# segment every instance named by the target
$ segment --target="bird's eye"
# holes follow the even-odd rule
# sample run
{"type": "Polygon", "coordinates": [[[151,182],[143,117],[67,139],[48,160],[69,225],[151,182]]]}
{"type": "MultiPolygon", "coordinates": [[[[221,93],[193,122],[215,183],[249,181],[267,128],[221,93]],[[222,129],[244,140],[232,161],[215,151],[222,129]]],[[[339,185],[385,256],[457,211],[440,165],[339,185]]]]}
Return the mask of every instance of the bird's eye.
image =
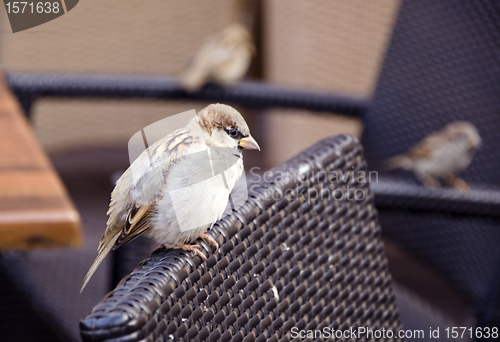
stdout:
{"type": "Polygon", "coordinates": [[[456,132],[452,137],[452,141],[459,142],[465,141],[467,137],[465,133],[461,132],[456,132]]]}
{"type": "Polygon", "coordinates": [[[237,138],[238,137],[239,131],[236,129],[231,127],[231,128],[226,129],[227,134],[231,137],[233,138],[237,138]]]}

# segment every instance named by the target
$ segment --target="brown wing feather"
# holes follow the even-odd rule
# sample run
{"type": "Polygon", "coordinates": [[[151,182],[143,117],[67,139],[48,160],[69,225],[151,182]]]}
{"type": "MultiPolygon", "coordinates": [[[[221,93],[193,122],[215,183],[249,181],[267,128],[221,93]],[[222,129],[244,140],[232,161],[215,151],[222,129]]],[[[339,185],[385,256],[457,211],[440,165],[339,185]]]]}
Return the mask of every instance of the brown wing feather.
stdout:
{"type": "Polygon", "coordinates": [[[150,220],[154,209],[150,206],[139,206],[135,205],[130,211],[127,217],[124,229],[123,228],[118,238],[114,243],[113,250],[114,250],[136,238],[137,237],[142,234],[150,228],[150,220]]]}
{"type": "Polygon", "coordinates": [[[124,227],[120,232],[110,236],[106,234],[109,231],[106,231],[101,240],[98,250],[98,254],[90,267],[83,280],[80,292],[82,292],[90,279],[110,250],[114,250],[134,239],[149,229],[150,225],[150,220],[153,210],[151,206],[134,206],[129,213],[124,227]]]}
{"type": "Polygon", "coordinates": [[[432,150],[430,146],[427,144],[420,144],[408,150],[407,157],[408,157],[413,160],[430,158],[432,150]]]}
{"type": "Polygon", "coordinates": [[[412,148],[411,148],[407,154],[407,158],[408,157],[413,160],[430,158],[435,147],[443,144],[445,139],[440,132],[436,132],[431,134],[425,138],[412,148]]]}
{"type": "MultiPolygon", "coordinates": [[[[140,235],[148,232],[151,224],[151,217],[155,210],[154,206],[158,198],[161,194],[162,187],[148,179],[148,186],[147,188],[150,193],[149,205],[137,206],[130,198],[130,193],[135,187],[130,169],[128,169],[118,181],[116,186],[112,193],[110,207],[108,211],[109,216],[106,229],[101,239],[97,256],[86,274],[82,283],[81,292],[109,251],[113,250],[129,242],[140,235]],[[126,208],[133,207],[127,212],[126,208]],[[116,199],[120,199],[119,203],[116,199]],[[126,217],[125,221],[122,217],[126,217]]],[[[193,151],[193,146],[198,142],[198,138],[192,135],[187,128],[182,128],[168,135],[149,147],[150,154],[156,159],[162,157],[164,153],[169,153],[164,164],[168,165],[177,159],[193,151]]],[[[147,154],[142,157],[146,158],[147,154]]]]}

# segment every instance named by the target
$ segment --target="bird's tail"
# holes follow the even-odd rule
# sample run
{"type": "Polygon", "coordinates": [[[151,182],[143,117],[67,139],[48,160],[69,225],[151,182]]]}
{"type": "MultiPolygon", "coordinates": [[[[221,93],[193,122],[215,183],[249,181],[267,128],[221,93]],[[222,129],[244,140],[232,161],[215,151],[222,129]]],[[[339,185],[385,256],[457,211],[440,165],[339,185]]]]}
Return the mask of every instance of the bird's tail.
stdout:
{"type": "Polygon", "coordinates": [[[90,279],[97,269],[105,257],[113,247],[117,238],[118,238],[119,234],[116,234],[112,239],[112,240],[105,244],[101,245],[98,251],[98,254],[87,272],[82,282],[80,293],[81,293],[86,286],[90,279]]]}
{"type": "Polygon", "coordinates": [[[396,156],[391,158],[384,162],[384,170],[388,171],[391,170],[400,168],[401,169],[409,170],[412,168],[413,164],[412,160],[407,156],[405,155],[398,155],[396,156]]]}

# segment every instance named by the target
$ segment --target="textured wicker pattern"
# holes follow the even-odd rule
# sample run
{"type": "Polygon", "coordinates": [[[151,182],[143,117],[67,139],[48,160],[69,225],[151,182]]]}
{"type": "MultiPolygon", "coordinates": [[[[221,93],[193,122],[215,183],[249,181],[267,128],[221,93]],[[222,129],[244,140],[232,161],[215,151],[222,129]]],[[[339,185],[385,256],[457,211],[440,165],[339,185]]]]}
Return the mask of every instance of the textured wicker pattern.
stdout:
{"type": "Polygon", "coordinates": [[[81,317],[92,308],[93,304],[108,292],[110,288],[109,275],[111,271],[108,265],[104,265],[85,295],[80,295],[79,290],[80,284],[85,272],[95,255],[94,251],[89,252],[81,251],[64,252],[57,250],[55,251],[35,251],[28,253],[3,253],[0,257],[0,289],[1,293],[0,300],[2,308],[0,312],[0,341],[32,342],[49,341],[56,341],[75,342],[79,340],[78,327],[78,322],[81,317]]]}
{"type": "Polygon", "coordinates": [[[438,212],[425,212],[416,210],[380,209],[380,222],[384,231],[384,235],[393,238],[403,245],[407,250],[438,270],[440,274],[446,277],[452,285],[459,289],[475,304],[476,308],[483,304],[492,282],[497,267],[500,263],[500,252],[498,247],[500,239],[500,218],[468,215],[462,215],[438,212]]]}
{"type": "Polygon", "coordinates": [[[365,111],[368,102],[366,98],[358,96],[338,95],[327,92],[311,91],[273,85],[260,82],[240,82],[228,88],[224,88],[213,84],[207,85],[199,91],[194,93],[187,93],[181,88],[177,79],[172,77],[145,76],[54,74],[32,73],[6,73],[6,80],[9,86],[20,99],[26,98],[32,101],[39,97],[86,97],[109,98],[143,98],[209,101],[217,101],[257,107],[285,107],[298,109],[302,108],[313,111],[319,111],[334,112],[349,115],[358,116],[365,111]]]}
{"type": "MultiPolygon", "coordinates": [[[[366,171],[361,147],[356,138],[346,136],[324,140],[273,171],[273,181],[251,186],[251,197],[240,210],[218,222],[210,233],[222,246],[205,264],[197,257],[193,259],[181,251],[158,251],[142,263],[81,322],[80,327],[83,339],[89,341],[111,340],[116,341],[215,340],[226,341],[288,341],[291,337],[291,328],[308,329],[320,329],[330,327],[341,330],[359,326],[397,330],[400,326],[377,220],[377,215],[367,183],[350,182],[346,184],[328,183],[321,170],[366,171]],[[275,201],[271,195],[283,194],[287,189],[325,191],[341,188],[347,187],[364,190],[368,195],[361,201],[305,198],[301,196],[283,197],[275,201]],[[293,177],[283,176],[284,170],[304,176],[304,183],[296,183],[293,177]]],[[[203,248],[209,247],[202,241],[203,248]]]]}
{"type": "Polygon", "coordinates": [[[27,299],[28,295],[24,290],[19,288],[19,285],[14,277],[9,272],[8,267],[14,263],[10,260],[8,256],[0,255],[0,318],[1,322],[0,333],[0,339],[3,341],[36,342],[56,342],[65,340],[61,334],[57,335],[51,330],[46,321],[47,315],[42,315],[33,308],[34,304],[27,299]]]}
{"type": "MultiPolygon", "coordinates": [[[[423,330],[426,334],[432,326],[433,330],[437,328],[444,332],[446,328],[457,326],[463,326],[463,323],[458,323],[452,320],[441,312],[441,311],[426,300],[420,297],[407,288],[396,283],[393,283],[393,288],[395,293],[397,306],[400,311],[400,319],[406,330],[423,330]]],[[[429,338],[428,335],[420,338],[413,337],[406,340],[409,342],[421,342],[426,341],[441,342],[465,342],[470,340],[466,338],[459,339],[447,338],[445,334],[441,333],[439,338],[429,338]]],[[[473,322],[468,322],[467,328],[470,328],[473,322]]]]}
{"type": "Polygon", "coordinates": [[[395,239],[415,255],[436,269],[456,287],[478,306],[483,305],[488,292],[499,287],[492,283],[493,276],[500,264],[500,251],[498,247],[500,240],[500,189],[494,187],[486,188],[474,187],[469,194],[464,195],[453,189],[430,190],[420,185],[393,177],[381,176],[378,183],[372,183],[372,189],[376,196],[376,204],[380,214],[380,220],[384,235],[395,239]]]}

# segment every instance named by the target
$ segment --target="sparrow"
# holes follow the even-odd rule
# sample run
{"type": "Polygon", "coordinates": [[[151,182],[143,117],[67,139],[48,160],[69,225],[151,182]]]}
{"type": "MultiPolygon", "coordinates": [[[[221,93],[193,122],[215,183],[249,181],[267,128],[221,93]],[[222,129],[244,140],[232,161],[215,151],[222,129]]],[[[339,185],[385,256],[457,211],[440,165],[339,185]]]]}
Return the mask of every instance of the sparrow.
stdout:
{"type": "Polygon", "coordinates": [[[476,127],[468,121],[454,121],[445,126],[443,130],[432,133],[423,139],[413,147],[405,154],[400,155],[390,158],[385,165],[387,170],[398,168],[404,169],[413,172],[416,177],[428,188],[435,189],[440,187],[440,180],[444,180],[447,184],[463,193],[467,193],[470,189],[467,183],[462,179],[455,175],[464,170],[469,166],[476,151],[481,147],[482,143],[480,136],[476,127]]]}
{"type": "Polygon", "coordinates": [[[230,193],[243,171],[242,149],[261,149],[251,134],[247,124],[239,112],[230,106],[222,104],[211,104],[197,113],[189,122],[187,126],[170,133],[144,150],[118,180],[112,193],[108,213],[107,227],[100,241],[98,254],[84,278],[81,287],[82,291],[108,252],[122,246],[140,235],[151,237],[166,248],[181,249],[194,252],[204,260],[208,259],[200,250],[200,246],[189,244],[199,238],[204,239],[218,248],[217,242],[205,233],[221,217],[227,205],[230,193]]]}
{"type": "Polygon", "coordinates": [[[189,65],[180,77],[181,86],[186,90],[191,92],[199,89],[207,82],[211,81],[224,86],[237,81],[244,77],[249,68],[255,49],[251,33],[244,25],[237,23],[232,23],[219,32],[207,37],[191,60],[189,65]]]}

